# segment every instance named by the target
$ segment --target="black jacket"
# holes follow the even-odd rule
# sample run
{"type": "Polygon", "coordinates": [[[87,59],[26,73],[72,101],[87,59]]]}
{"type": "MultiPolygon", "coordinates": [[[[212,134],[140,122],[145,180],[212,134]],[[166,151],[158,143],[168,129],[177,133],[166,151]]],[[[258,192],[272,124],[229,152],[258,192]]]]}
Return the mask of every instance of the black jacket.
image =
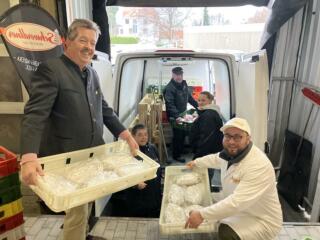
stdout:
{"type": "Polygon", "coordinates": [[[169,119],[174,119],[178,118],[180,114],[186,111],[188,101],[193,107],[197,108],[198,106],[197,102],[194,100],[190,92],[189,91],[188,86],[185,80],[184,80],[180,83],[178,83],[172,79],[171,79],[169,83],[167,85],[164,90],[164,96],[166,108],[167,115],[169,119]]]}
{"type": "Polygon", "coordinates": [[[79,67],[63,54],[60,58],[52,59],[40,65],[31,82],[31,87],[30,98],[25,107],[25,114],[22,122],[21,153],[37,153],[41,156],[51,155],[95,146],[103,144],[103,124],[105,124],[112,133],[117,136],[125,129],[113,111],[104,100],[100,87],[97,73],[92,67],[87,66],[86,71],[82,72],[79,67]],[[87,77],[82,77],[84,73],[87,77]]]}
{"type": "MultiPolygon", "coordinates": [[[[135,187],[129,188],[127,191],[127,196],[129,216],[134,217],[159,217],[160,210],[161,204],[161,172],[159,167],[157,173],[157,177],[153,179],[144,182],[148,185],[144,189],[140,190],[135,187]]],[[[140,147],[140,151],[142,152],[154,160],[159,162],[159,155],[157,150],[155,146],[149,143],[145,146],[140,147]]]]}
{"type": "Polygon", "coordinates": [[[202,157],[203,156],[221,151],[223,148],[222,146],[223,134],[220,130],[223,124],[222,120],[219,113],[212,107],[202,110],[198,110],[199,117],[196,119],[191,128],[190,135],[189,134],[191,146],[193,147],[194,158],[202,157]]]}

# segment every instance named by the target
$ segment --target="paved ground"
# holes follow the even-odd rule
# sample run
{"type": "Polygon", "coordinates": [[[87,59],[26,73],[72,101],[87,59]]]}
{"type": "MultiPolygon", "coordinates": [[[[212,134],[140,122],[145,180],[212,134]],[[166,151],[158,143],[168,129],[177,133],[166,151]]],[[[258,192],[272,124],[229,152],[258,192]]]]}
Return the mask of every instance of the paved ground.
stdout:
{"type": "MultiPolygon", "coordinates": [[[[203,234],[176,236],[168,236],[160,235],[159,228],[158,219],[130,218],[101,217],[92,231],[93,234],[105,237],[109,240],[211,240],[215,240],[216,238],[214,234],[203,234]]],[[[61,231],[60,227],[63,221],[63,216],[43,215],[39,217],[25,217],[25,228],[27,236],[27,240],[57,240],[61,231]]],[[[309,238],[308,240],[320,240],[320,225],[308,225],[301,223],[285,223],[283,228],[276,240],[301,240],[309,238]]]]}

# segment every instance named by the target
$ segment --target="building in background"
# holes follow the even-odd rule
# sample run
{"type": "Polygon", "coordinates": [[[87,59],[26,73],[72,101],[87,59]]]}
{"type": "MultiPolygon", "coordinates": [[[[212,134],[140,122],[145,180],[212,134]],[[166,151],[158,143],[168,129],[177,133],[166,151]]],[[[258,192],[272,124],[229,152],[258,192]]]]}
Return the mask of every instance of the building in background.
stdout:
{"type": "Polygon", "coordinates": [[[141,41],[150,42],[154,42],[158,40],[159,36],[157,25],[158,20],[158,16],[157,11],[153,8],[120,8],[116,15],[116,26],[117,30],[116,31],[118,36],[127,36],[138,37],[141,41]]]}

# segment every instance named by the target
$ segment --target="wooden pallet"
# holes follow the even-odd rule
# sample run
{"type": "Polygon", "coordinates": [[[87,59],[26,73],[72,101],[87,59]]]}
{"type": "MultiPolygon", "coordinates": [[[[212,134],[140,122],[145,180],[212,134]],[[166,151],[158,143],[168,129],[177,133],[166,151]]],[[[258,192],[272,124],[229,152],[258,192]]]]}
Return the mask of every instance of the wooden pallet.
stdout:
{"type": "Polygon", "coordinates": [[[129,131],[138,123],[144,124],[148,130],[149,140],[156,145],[159,151],[160,163],[164,163],[167,159],[166,140],[171,139],[165,135],[162,123],[162,114],[163,102],[158,95],[152,94],[146,94],[143,98],[138,105],[138,114],[129,127],[129,131]]]}

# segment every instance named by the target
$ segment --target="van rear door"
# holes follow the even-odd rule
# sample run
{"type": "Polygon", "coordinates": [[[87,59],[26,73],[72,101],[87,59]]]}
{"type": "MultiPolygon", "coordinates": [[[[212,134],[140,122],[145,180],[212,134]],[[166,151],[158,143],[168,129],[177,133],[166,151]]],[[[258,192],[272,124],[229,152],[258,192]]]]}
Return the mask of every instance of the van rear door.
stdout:
{"type": "Polygon", "coordinates": [[[248,121],[252,131],[252,140],[262,151],[266,150],[267,134],[268,101],[269,78],[268,71],[268,64],[266,50],[260,51],[246,55],[242,55],[241,59],[238,63],[238,77],[234,82],[236,102],[236,116],[244,118],[248,121]]]}
{"type": "Polygon", "coordinates": [[[184,70],[184,78],[190,87],[197,87],[202,85],[202,90],[210,91],[215,94],[217,104],[220,106],[224,119],[227,120],[234,114],[234,103],[230,100],[235,100],[231,96],[232,92],[231,83],[235,77],[234,75],[235,59],[234,54],[224,53],[197,52],[190,50],[162,50],[150,51],[122,53],[117,56],[114,74],[114,80],[116,84],[116,93],[114,103],[114,109],[118,112],[121,122],[128,127],[136,115],[139,101],[147,91],[146,89],[152,87],[157,87],[160,92],[170,80],[171,76],[171,69],[176,66],[181,66],[184,70]]]}

